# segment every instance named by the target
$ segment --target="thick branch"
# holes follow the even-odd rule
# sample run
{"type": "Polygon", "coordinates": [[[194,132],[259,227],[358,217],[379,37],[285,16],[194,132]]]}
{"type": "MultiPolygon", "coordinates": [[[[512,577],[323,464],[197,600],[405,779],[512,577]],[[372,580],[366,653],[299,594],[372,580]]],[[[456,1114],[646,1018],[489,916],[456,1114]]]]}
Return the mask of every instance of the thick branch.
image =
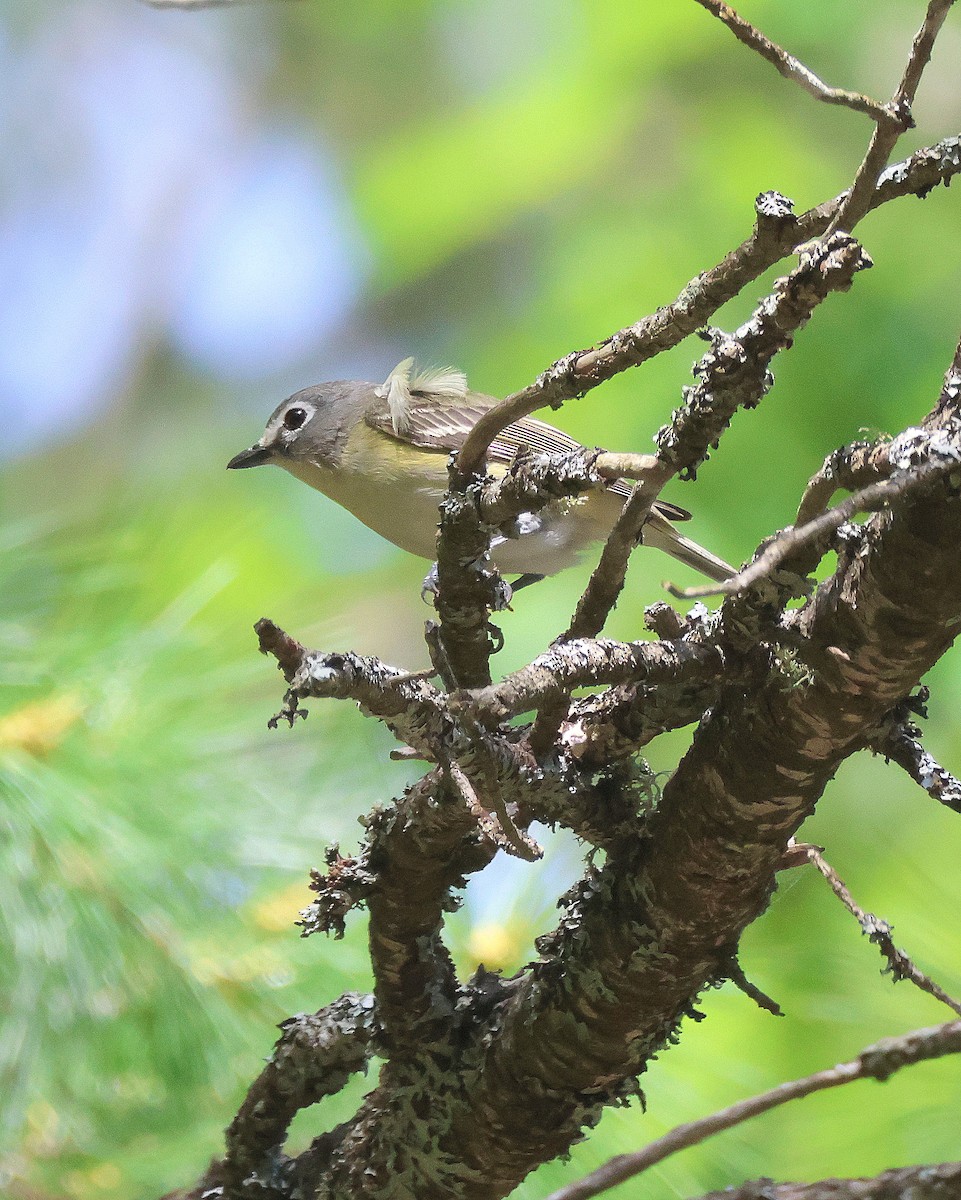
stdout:
{"type": "Polygon", "coordinates": [[[697,992],[719,970],[718,946],[730,946],[768,902],[785,847],[845,758],[858,749],[882,718],[946,650],[961,619],[961,502],[943,482],[920,495],[902,498],[864,527],[864,543],[817,592],[796,623],[811,676],[803,685],[776,671],[751,690],[734,681],[724,689],[646,823],[645,841],[612,846],[606,863],[571,894],[569,912],[557,933],[538,942],[542,960],[516,987],[500,1016],[500,1036],[477,1047],[477,1084],[453,1118],[450,1140],[471,1163],[485,1163],[484,1186],[465,1184],[464,1197],[506,1193],[533,1165],[564,1151],[590,1113],[582,1098],[590,1094],[599,1105],[623,1093],[628,1081],[671,1032],[697,992]],[[529,1121],[535,1094],[539,1120],[529,1121]]]}
{"type": "Polygon", "coordinates": [[[370,916],[368,933],[378,1009],[385,1047],[400,1060],[432,1041],[443,1042],[447,1034],[456,994],[456,975],[440,934],[449,890],[460,882],[464,869],[480,869],[495,852],[476,835],[476,819],[459,797],[455,799],[436,770],[414,785],[397,804],[371,817],[361,860],[371,879],[367,900],[370,916]]]}
{"type": "Polygon", "coordinates": [[[582,639],[558,644],[497,684],[464,696],[471,706],[499,721],[530,710],[582,686],[617,683],[673,685],[718,676],[724,669],[723,655],[716,647],[678,640],[623,643],[608,639],[582,639]]]}
{"type": "Polygon", "coordinates": [[[270,1188],[279,1187],[290,1164],[281,1154],[289,1124],[298,1111],[340,1091],[350,1076],[366,1069],[376,1030],[373,997],[349,993],[314,1015],[300,1014],[281,1024],[282,1034],[260,1076],[254,1081],[239,1111],[226,1132],[226,1157],[209,1172],[207,1186],[220,1185],[230,1194],[270,1195],[270,1188]]]}

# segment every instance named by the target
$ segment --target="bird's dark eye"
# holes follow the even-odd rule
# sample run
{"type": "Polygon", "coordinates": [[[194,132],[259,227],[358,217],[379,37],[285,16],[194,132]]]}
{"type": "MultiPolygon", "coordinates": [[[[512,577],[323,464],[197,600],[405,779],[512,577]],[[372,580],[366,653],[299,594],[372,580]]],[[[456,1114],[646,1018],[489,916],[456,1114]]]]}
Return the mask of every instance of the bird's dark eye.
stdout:
{"type": "Polygon", "coordinates": [[[293,407],[287,411],[283,419],[283,423],[286,429],[291,430],[296,430],[302,427],[307,419],[308,413],[304,408],[298,407],[293,407]]]}

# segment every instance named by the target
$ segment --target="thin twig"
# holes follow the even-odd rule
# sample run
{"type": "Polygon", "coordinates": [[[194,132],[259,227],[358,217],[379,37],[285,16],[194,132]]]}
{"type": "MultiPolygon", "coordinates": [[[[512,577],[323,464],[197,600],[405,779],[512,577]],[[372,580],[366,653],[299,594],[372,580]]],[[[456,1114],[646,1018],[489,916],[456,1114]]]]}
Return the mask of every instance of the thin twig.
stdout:
{"type": "Polygon", "coordinates": [[[835,493],[841,489],[853,492],[890,475],[895,468],[887,456],[887,442],[856,442],[838,449],[827,456],[821,468],[809,481],[799,505],[794,525],[800,527],[813,520],[826,510],[835,493]]]}
{"type": "Polygon", "coordinates": [[[891,936],[891,927],[889,923],[860,908],[844,883],[815,846],[807,849],[807,860],[812,863],[826,880],[840,901],[857,920],[865,934],[878,946],[887,962],[894,981],[908,980],[927,993],[961,1015],[961,1004],[944,991],[941,987],[915,965],[909,956],[895,946],[891,936]]]}
{"type": "Polygon", "coordinates": [[[925,464],[914,472],[903,471],[892,477],[870,484],[803,526],[790,527],[775,537],[752,563],[726,581],[685,588],[668,583],[666,588],[675,598],[692,599],[742,592],[768,577],[787,560],[810,547],[816,547],[818,559],[827,549],[826,536],[859,513],[877,511],[892,500],[909,493],[930,482],[936,476],[960,469],[957,462],[936,461],[925,464]]]}
{"type": "Polygon", "coordinates": [[[496,845],[500,845],[503,839],[496,821],[491,814],[480,802],[470,781],[455,759],[442,764],[444,769],[475,819],[483,835],[496,845]]]}
{"type": "Polygon", "coordinates": [[[499,788],[495,786],[485,795],[488,805],[479,796],[474,782],[456,760],[450,760],[446,766],[452,780],[478,822],[481,829],[498,847],[526,861],[533,862],[542,857],[543,852],[536,842],[518,828],[508,812],[505,800],[499,788]]]}
{"type": "Polygon", "coordinates": [[[566,641],[578,638],[595,636],[603,627],[624,585],[629,558],[638,544],[644,524],[659,493],[675,472],[675,468],[660,460],[656,468],[649,471],[646,477],[635,486],[605,543],[598,564],[578,602],[570,623],[562,639],[566,641]]]}
{"type": "Polygon", "coordinates": [[[955,813],[961,813],[961,781],[939,764],[936,760],[907,729],[902,726],[890,730],[883,738],[872,744],[871,749],[899,766],[932,797],[955,813]]]}
{"type": "Polygon", "coordinates": [[[731,982],[760,1008],[776,1016],[784,1016],[784,1012],[776,1002],[748,979],[736,955],[732,954],[724,969],[724,975],[731,982]]]}
{"type": "Polygon", "coordinates": [[[883,1171],[871,1178],[829,1178],[809,1183],[789,1182],[776,1183],[767,1178],[756,1179],[702,1195],[697,1200],[954,1200],[961,1195],[961,1162],[925,1163],[883,1171]]]}
{"type": "Polygon", "coordinates": [[[782,76],[794,81],[817,99],[829,104],[844,106],[868,115],[876,121],[884,120],[890,115],[885,104],[858,93],[828,86],[813,72],[796,58],[771,41],[727,4],[717,0],[695,0],[725,24],[738,39],[774,66],[782,76]]]}
{"type": "Polygon", "coordinates": [[[882,118],[878,120],[866,153],[847,197],[832,218],[827,233],[842,229],[850,233],[871,208],[871,199],[882,172],[899,138],[913,124],[911,109],[922,74],[930,59],[935,41],[954,0],[930,0],[923,23],[915,38],[900,84],[882,118]]]}
{"type": "Polygon", "coordinates": [[[551,1194],[546,1200],[587,1200],[646,1170],[679,1151],[701,1143],[712,1136],[790,1101],[861,1079],[872,1078],[883,1081],[905,1066],[950,1054],[961,1053],[961,1020],[915,1031],[901,1037],[890,1038],[868,1047],[855,1059],[791,1082],[737,1103],[699,1120],[681,1125],[637,1152],[616,1156],[588,1176],[551,1194]]]}
{"type": "MultiPolygon", "coordinates": [[[[465,477],[478,472],[490,443],[505,426],[544,407],[558,408],[566,401],[582,395],[610,378],[675,346],[706,324],[717,310],[777,262],[791,254],[797,245],[821,236],[850,194],[846,191],[794,218],[790,202],[780,197],[781,204],[771,203],[772,193],[764,193],[756,199],[757,222],[751,235],[715,265],[689,281],[674,300],[633,324],[610,335],[595,346],[560,357],[525,388],[509,396],[483,415],[472,429],[458,455],[458,468],[465,477]]],[[[918,151],[883,172],[869,200],[870,209],[907,195],[926,195],[939,184],[946,183],[961,172],[961,137],[953,136],[918,151]]]]}

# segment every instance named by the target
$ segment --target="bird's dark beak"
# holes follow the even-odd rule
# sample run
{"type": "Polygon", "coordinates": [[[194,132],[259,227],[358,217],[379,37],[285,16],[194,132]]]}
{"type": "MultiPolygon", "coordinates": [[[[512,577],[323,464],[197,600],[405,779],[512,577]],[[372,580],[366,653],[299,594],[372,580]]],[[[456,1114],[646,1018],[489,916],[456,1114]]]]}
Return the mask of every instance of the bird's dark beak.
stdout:
{"type": "Polygon", "coordinates": [[[259,445],[255,445],[242,451],[233,457],[227,464],[227,469],[244,469],[266,464],[271,460],[272,454],[270,449],[259,445]]]}

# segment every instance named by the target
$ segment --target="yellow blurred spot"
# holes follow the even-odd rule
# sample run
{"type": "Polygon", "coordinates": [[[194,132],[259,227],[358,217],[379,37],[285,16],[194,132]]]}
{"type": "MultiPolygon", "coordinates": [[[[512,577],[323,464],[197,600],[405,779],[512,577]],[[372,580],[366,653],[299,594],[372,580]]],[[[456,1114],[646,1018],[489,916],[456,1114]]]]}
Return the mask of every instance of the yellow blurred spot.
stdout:
{"type": "Polygon", "coordinates": [[[251,984],[266,984],[270,986],[282,986],[290,981],[290,968],[283,958],[268,946],[256,946],[242,953],[235,953],[225,949],[223,957],[213,953],[208,948],[206,952],[195,955],[191,961],[191,969],[194,976],[202,985],[215,987],[222,992],[230,992],[239,987],[251,984]]]}
{"type": "Polygon", "coordinates": [[[121,1170],[115,1163],[102,1163],[88,1172],[91,1183],[96,1189],[104,1191],[117,1189],[121,1183],[123,1178],[121,1170]]]}
{"type": "Polygon", "coordinates": [[[250,909],[255,925],[265,930],[272,932],[289,932],[302,909],[310,903],[311,895],[304,882],[296,882],[261,900],[250,909]]]}
{"type": "Polygon", "coordinates": [[[83,706],[76,694],[66,693],[61,695],[29,703],[0,718],[0,749],[18,749],[38,758],[50,753],[58,747],[67,733],[83,714],[83,706]]]}
{"type": "Polygon", "coordinates": [[[103,856],[80,846],[67,844],[57,849],[57,860],[62,878],[74,888],[83,888],[95,891],[103,891],[106,872],[103,856]]]}
{"type": "Polygon", "coordinates": [[[468,945],[469,952],[474,960],[492,970],[509,966],[515,962],[519,951],[519,939],[503,924],[489,923],[476,926],[471,933],[468,945]]]}
{"type": "Polygon", "coordinates": [[[69,1172],[63,1181],[67,1192],[81,1200],[102,1196],[106,1193],[116,1192],[123,1182],[123,1173],[115,1163],[102,1163],[85,1170],[77,1170],[69,1172]]]}
{"type": "Polygon", "coordinates": [[[35,1101],[29,1105],[26,1111],[26,1128],[24,1140],[24,1151],[32,1157],[41,1157],[55,1152],[59,1127],[59,1115],[52,1105],[45,1101],[35,1101]]]}

